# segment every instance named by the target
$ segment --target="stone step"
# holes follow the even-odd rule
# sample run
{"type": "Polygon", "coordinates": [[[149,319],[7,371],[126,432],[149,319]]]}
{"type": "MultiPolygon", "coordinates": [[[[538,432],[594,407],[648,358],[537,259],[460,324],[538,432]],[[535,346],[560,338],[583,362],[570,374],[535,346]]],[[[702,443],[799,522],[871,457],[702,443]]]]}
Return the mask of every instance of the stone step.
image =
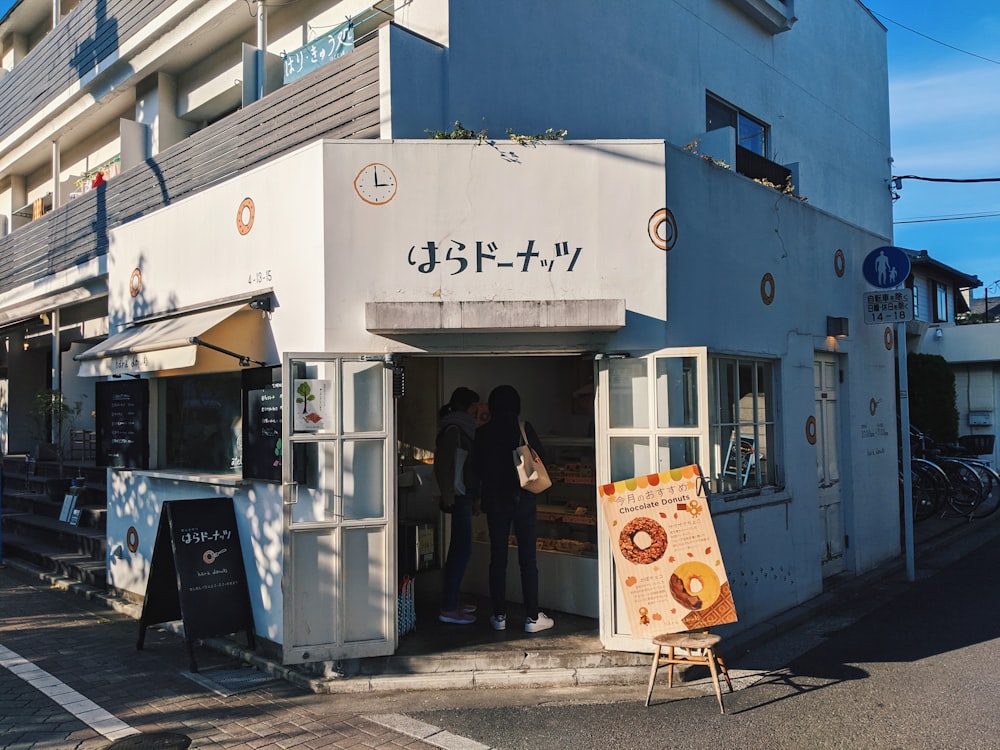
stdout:
{"type": "Polygon", "coordinates": [[[107,588],[107,578],[104,559],[98,560],[89,555],[70,551],[23,534],[8,530],[6,524],[2,536],[2,560],[15,557],[51,573],[90,585],[103,590],[107,588]]]}
{"type": "MultiPolygon", "coordinates": [[[[103,562],[106,556],[107,543],[104,530],[82,525],[76,526],[48,516],[27,512],[4,510],[2,518],[4,539],[5,546],[8,534],[34,541],[38,549],[85,556],[103,562]]],[[[91,522],[94,516],[100,516],[102,522],[104,508],[94,509],[83,507],[81,517],[91,522]]]]}

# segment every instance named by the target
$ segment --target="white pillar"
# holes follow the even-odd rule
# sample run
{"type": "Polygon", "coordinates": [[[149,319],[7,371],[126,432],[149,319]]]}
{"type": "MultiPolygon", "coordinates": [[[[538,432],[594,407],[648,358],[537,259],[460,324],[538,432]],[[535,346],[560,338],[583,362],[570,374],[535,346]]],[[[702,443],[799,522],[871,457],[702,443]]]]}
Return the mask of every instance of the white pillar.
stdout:
{"type": "Polygon", "coordinates": [[[257,16],[257,84],[256,99],[259,100],[263,98],[265,89],[265,55],[267,47],[267,24],[265,0],[257,0],[258,11],[257,16]]]}

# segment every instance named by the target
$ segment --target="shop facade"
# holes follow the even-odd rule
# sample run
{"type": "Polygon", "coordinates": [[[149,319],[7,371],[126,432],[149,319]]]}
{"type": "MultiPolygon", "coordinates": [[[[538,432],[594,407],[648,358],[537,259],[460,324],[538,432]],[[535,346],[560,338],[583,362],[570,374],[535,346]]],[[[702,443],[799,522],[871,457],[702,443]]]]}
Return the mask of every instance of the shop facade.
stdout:
{"type": "MultiPolygon", "coordinates": [[[[892,332],[858,325],[841,338],[828,335],[828,318],[856,318],[861,306],[861,259],[885,240],[662,141],[547,142],[529,145],[426,141],[320,141],[111,231],[108,266],[110,337],[74,358],[80,374],[110,392],[139,389],[144,421],[132,441],[148,440],[148,457],[109,452],[108,573],[111,586],[142,597],[162,502],[183,497],[233,497],[258,636],[280,647],[288,663],[393,653],[397,645],[396,592],[401,572],[421,568],[418,535],[429,526],[440,540],[440,518],[427,489],[437,408],[456,385],[486,393],[504,381],[519,388],[524,413],[543,437],[557,482],[540,501],[539,555],[543,606],[598,618],[605,647],[648,651],[649,645],[630,638],[596,501],[596,485],[697,462],[710,480],[711,508],[741,620],[728,628],[747,628],[821,592],[824,575],[870,569],[899,554],[892,332]],[[739,221],[712,220],[717,204],[738,209],[739,221]],[[775,211],[794,247],[775,243],[775,211]]],[[[485,592],[484,544],[477,544],[466,587],[485,592]]],[[[428,558],[430,569],[443,553],[438,540],[428,558]]]]}

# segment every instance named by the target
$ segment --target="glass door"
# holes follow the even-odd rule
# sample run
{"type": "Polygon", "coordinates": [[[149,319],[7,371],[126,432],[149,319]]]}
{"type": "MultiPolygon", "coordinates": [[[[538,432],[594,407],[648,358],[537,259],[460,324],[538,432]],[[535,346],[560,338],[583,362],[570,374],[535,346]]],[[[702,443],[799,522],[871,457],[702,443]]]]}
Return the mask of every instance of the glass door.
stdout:
{"type": "MultiPolygon", "coordinates": [[[[666,349],[638,358],[605,358],[597,361],[597,465],[599,482],[614,482],[692,464],[707,465],[709,453],[708,382],[707,348],[695,347],[666,349]]],[[[606,648],[627,651],[653,651],[652,642],[632,638],[619,587],[611,548],[603,514],[598,512],[599,542],[600,631],[602,643],[606,648]]]]}
{"type": "Polygon", "coordinates": [[[283,660],[287,664],[393,654],[397,645],[395,563],[395,529],[389,520],[395,518],[396,485],[394,419],[391,372],[380,359],[332,354],[307,355],[289,354],[284,357],[282,372],[283,404],[282,480],[284,509],[283,544],[283,660]]]}

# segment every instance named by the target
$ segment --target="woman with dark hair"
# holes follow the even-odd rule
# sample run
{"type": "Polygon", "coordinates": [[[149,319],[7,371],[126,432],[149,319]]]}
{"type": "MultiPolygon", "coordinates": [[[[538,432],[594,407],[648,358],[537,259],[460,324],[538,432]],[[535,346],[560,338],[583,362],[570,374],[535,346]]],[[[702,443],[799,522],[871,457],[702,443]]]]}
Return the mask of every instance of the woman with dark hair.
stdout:
{"type": "MultiPolygon", "coordinates": [[[[508,384],[495,387],[488,398],[490,421],[476,430],[475,455],[482,488],[482,501],[487,517],[490,540],[490,557],[489,580],[493,611],[491,622],[494,630],[506,630],[506,580],[509,536],[512,528],[516,537],[523,599],[527,618],[523,629],[531,634],[554,626],[553,620],[538,609],[537,526],[536,495],[521,489],[513,461],[513,451],[521,443],[520,397],[516,389],[508,384]]],[[[530,423],[524,423],[524,429],[528,444],[544,459],[540,442],[530,423]]]]}
{"type": "Polygon", "coordinates": [[[434,458],[434,474],[441,492],[440,505],[442,510],[451,514],[451,527],[448,553],[443,573],[443,600],[439,618],[441,622],[464,625],[475,623],[474,606],[462,607],[458,601],[461,584],[471,556],[473,503],[478,492],[478,483],[473,456],[479,397],[476,392],[464,387],[459,387],[454,390],[448,403],[441,409],[434,458]]]}

